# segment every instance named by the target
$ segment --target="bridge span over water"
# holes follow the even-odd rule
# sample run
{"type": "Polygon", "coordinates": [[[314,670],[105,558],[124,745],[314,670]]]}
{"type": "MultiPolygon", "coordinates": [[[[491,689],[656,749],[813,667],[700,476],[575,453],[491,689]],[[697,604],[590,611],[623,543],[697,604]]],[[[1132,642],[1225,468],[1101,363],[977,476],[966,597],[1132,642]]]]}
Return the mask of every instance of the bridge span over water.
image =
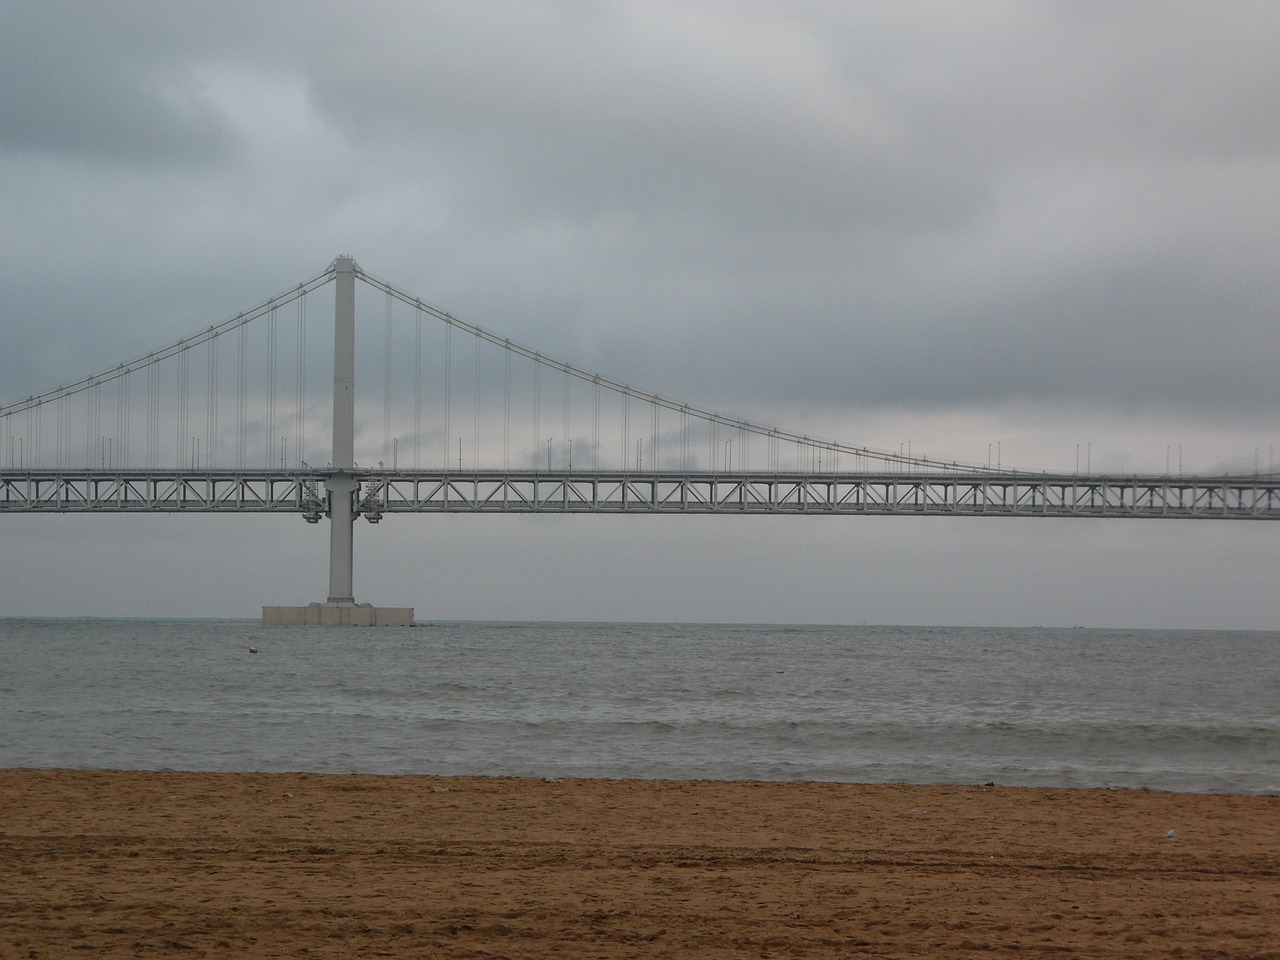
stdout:
{"type": "MultiPolygon", "coordinates": [[[[363,272],[350,257],[340,256],[323,272],[251,309],[134,360],[0,408],[0,514],[167,513],[295,513],[308,522],[330,521],[330,586],[327,601],[304,608],[272,608],[275,619],[324,622],[399,622],[413,613],[398,607],[384,618],[352,596],[353,521],[403,513],[542,513],[1280,520],[1280,473],[1229,475],[1050,473],[958,462],[822,439],[735,418],[645,391],[541,354],[455,317],[363,272]],[[381,297],[383,342],[380,411],[373,391],[356,397],[356,280],[381,297]],[[331,284],[333,324],[320,339],[309,328],[309,302],[331,284]],[[331,335],[332,353],[317,350],[331,335]]],[[[376,371],[366,365],[361,377],[377,381],[376,371]]]]}
{"type": "Polygon", "coordinates": [[[373,522],[393,513],[541,513],[1031,517],[1280,520],[1280,482],[1271,477],[1196,476],[1192,477],[1034,474],[1013,472],[885,473],[833,474],[633,471],[349,471],[129,471],[0,471],[0,511],[63,513],[139,512],[200,513],[295,513],[312,523],[332,514],[327,489],[338,475],[353,483],[352,513],[373,522]]]}

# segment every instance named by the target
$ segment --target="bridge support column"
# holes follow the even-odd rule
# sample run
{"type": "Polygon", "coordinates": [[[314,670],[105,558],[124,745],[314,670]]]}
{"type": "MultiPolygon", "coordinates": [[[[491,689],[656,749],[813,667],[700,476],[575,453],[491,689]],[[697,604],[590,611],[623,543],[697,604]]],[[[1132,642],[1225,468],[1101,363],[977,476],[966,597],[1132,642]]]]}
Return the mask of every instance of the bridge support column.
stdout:
{"type": "Polygon", "coordinates": [[[330,477],[326,483],[329,492],[330,548],[330,563],[329,594],[326,602],[332,604],[354,604],[353,585],[354,495],[358,485],[349,475],[341,474],[330,477]]]}
{"type": "Polygon", "coordinates": [[[354,470],[355,311],[355,265],[351,257],[339,257],[335,263],[335,301],[332,454],[334,475],[326,483],[329,492],[330,546],[330,581],[328,603],[353,603],[353,503],[356,484],[345,471],[354,470]]]}
{"type": "Polygon", "coordinates": [[[353,547],[354,495],[357,485],[347,472],[354,469],[355,341],[355,263],[350,257],[339,257],[335,262],[335,308],[332,441],[332,467],[335,472],[328,480],[330,528],[330,579],[328,603],[353,603],[353,547]]]}
{"type": "Polygon", "coordinates": [[[324,604],[313,603],[305,607],[263,607],[263,622],[268,624],[340,626],[412,626],[413,608],[381,608],[355,603],[353,589],[353,553],[355,504],[359,483],[354,478],[355,382],[355,263],[350,257],[342,256],[335,261],[335,303],[332,473],[326,481],[329,502],[330,542],[330,573],[328,598],[324,604]]]}

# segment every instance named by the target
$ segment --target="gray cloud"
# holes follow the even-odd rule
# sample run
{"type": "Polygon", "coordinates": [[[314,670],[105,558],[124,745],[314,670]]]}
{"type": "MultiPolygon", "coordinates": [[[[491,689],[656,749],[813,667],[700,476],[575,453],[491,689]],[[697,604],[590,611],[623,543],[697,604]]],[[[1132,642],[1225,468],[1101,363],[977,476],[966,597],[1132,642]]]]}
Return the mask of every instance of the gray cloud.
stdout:
{"type": "MultiPolygon", "coordinates": [[[[226,171],[175,177],[157,208],[197,205],[210,231],[242,234],[235,255],[283,222],[292,233],[344,236],[374,211],[373,252],[401,233],[418,255],[402,286],[455,270],[459,286],[510,288],[465,296],[488,325],[530,324],[532,336],[587,352],[583,362],[630,356],[641,378],[670,363],[670,351],[642,343],[676,342],[691,374],[713,357],[763,390],[796,390],[797,371],[817,369],[814,385],[853,381],[852,400],[930,404],[1005,397],[1150,396],[1171,404],[1268,403],[1276,397],[1268,370],[1280,357],[1261,335],[1276,290],[1268,273],[1277,135],[1266,111],[1280,87],[1267,39],[1277,32],[1261,7],[1213,18],[1191,6],[1161,19],[1097,7],[976,5],[960,16],[908,5],[862,7],[615,4],[589,8],[552,4],[403,6],[355,21],[333,6],[291,22],[288,9],[220,16],[146,4],[59,18],[19,3],[7,62],[11,151],[39,146],[118,160],[229,161],[226,171]],[[323,168],[336,143],[308,155],[288,145],[298,128],[279,122],[286,102],[342,138],[344,167],[323,168]],[[1233,338],[1255,344],[1243,365],[1233,338]],[[1238,397],[1219,389],[1229,369],[1238,397]],[[1204,375],[1167,376],[1193,364],[1204,375]]],[[[135,210],[132,252],[169,267],[163,211],[135,210]]],[[[122,205],[139,185],[121,183],[122,205]]]]}
{"type": "Polygon", "coordinates": [[[146,165],[163,164],[203,164],[225,160],[235,149],[235,136],[226,117],[201,91],[190,55],[168,43],[183,32],[171,30],[185,14],[171,5],[114,6],[87,4],[54,7],[30,3],[6,4],[0,74],[5,96],[0,102],[0,141],[7,151],[44,153],[83,160],[146,165]]]}

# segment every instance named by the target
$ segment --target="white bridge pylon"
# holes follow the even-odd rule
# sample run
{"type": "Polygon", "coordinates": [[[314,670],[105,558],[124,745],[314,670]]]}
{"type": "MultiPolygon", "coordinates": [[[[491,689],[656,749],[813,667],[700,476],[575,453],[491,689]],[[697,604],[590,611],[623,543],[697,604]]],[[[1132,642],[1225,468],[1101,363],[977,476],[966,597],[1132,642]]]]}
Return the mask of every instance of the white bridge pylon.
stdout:
{"type": "Polygon", "coordinates": [[[354,478],[355,392],[355,264],[351,257],[342,256],[334,261],[335,287],[334,359],[333,366],[332,468],[327,480],[330,526],[330,569],[329,604],[353,604],[353,530],[356,494],[360,483],[354,478]]]}

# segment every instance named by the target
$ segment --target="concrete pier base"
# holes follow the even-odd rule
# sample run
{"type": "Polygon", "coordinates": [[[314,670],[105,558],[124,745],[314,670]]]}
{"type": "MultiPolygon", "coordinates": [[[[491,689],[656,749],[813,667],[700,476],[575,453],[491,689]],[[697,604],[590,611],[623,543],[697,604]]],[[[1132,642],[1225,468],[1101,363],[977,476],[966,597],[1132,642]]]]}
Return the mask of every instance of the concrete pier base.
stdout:
{"type": "Polygon", "coordinates": [[[312,603],[304,606],[262,606],[262,621],[264,625],[302,626],[306,625],[327,626],[413,626],[414,608],[377,607],[367,603],[312,603]]]}

